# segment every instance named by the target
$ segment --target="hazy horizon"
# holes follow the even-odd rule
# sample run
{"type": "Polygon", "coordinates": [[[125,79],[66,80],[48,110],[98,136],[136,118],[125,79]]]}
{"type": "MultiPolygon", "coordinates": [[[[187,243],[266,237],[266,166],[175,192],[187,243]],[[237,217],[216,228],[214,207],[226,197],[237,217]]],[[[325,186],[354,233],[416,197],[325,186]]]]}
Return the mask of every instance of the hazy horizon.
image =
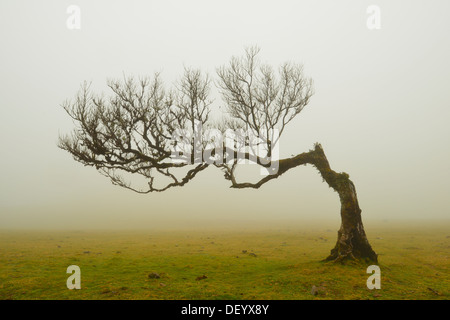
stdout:
{"type": "MultiPolygon", "coordinates": [[[[0,229],[144,228],[153,222],[220,221],[324,220],[339,223],[340,202],[337,196],[311,166],[296,168],[257,190],[232,190],[219,169],[209,168],[184,187],[146,195],[140,195],[113,185],[93,168],[76,163],[67,152],[57,148],[58,135],[72,131],[74,124],[61,107],[62,101],[73,98],[83,80],[91,81],[95,92],[109,94],[106,84],[107,79],[133,75],[150,75],[159,70],[168,88],[182,73],[184,65],[199,68],[216,78],[215,68],[227,63],[232,55],[241,55],[245,46],[257,45],[261,48],[260,59],[276,67],[284,61],[303,62],[305,74],[314,80],[315,94],[306,108],[288,127],[281,139],[280,154],[284,157],[308,151],[315,142],[321,142],[333,170],[348,172],[356,187],[364,221],[428,220],[445,221],[449,220],[450,100],[448,89],[450,78],[449,1],[410,1],[406,4],[383,1],[227,1],[184,1],[3,1],[0,5],[1,64],[0,135],[2,154],[0,161],[0,229]],[[81,30],[69,30],[66,26],[68,5],[79,5],[81,12],[81,30]],[[379,5],[381,12],[381,29],[369,30],[366,25],[368,5],[379,5]]],[[[214,88],[215,109],[224,104],[214,88]]]]}

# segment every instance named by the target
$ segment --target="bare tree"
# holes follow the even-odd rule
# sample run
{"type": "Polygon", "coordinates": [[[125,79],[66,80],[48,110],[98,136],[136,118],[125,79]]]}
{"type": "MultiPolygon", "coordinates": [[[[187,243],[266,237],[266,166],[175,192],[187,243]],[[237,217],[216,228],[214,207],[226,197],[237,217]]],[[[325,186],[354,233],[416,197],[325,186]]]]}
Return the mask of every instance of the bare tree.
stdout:
{"type": "Polygon", "coordinates": [[[249,141],[235,138],[231,146],[222,140],[215,141],[207,137],[197,137],[202,126],[208,126],[211,101],[209,97],[210,79],[197,70],[185,69],[184,74],[171,91],[166,91],[158,73],[151,79],[139,79],[127,78],[123,81],[109,81],[108,85],[114,94],[109,98],[95,96],[85,82],[74,101],[67,101],[62,105],[77,126],[71,135],[60,137],[59,147],[71,153],[75,160],[85,165],[94,166],[101,173],[110,178],[113,184],[141,193],[148,193],[185,185],[199,173],[211,165],[222,169],[232,188],[258,188],[295,167],[308,164],[313,165],[319,172],[326,183],[338,193],[341,204],[341,226],[338,232],[337,243],[326,260],[343,261],[350,259],[365,259],[376,262],[378,257],[368,242],[363,225],[355,187],[347,173],[338,173],[332,170],[321,145],[317,142],[313,149],[289,158],[277,160],[276,170],[271,170],[272,150],[285,128],[305,107],[313,94],[312,80],[304,76],[302,64],[285,63],[276,71],[270,66],[260,63],[258,59],[259,48],[247,48],[243,57],[233,57],[228,64],[217,69],[218,78],[216,82],[227,108],[227,115],[219,126],[223,132],[228,128],[246,130],[259,138],[266,150],[262,155],[248,150],[249,141]],[[236,176],[236,168],[240,163],[237,159],[249,159],[267,169],[270,173],[256,182],[239,182],[236,176]],[[146,178],[148,186],[144,189],[135,187],[121,175],[123,173],[136,174],[146,178]],[[173,149],[178,149],[186,161],[174,161],[173,149]],[[156,176],[163,177],[164,184],[160,186],[153,184],[156,176]]]}

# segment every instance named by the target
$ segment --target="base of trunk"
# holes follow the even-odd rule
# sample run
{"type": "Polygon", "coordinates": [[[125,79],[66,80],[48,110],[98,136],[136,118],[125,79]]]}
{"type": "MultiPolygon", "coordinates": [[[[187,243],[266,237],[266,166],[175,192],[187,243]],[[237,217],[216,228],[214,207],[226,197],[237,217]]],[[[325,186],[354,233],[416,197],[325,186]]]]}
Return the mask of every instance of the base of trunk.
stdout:
{"type": "Polygon", "coordinates": [[[358,226],[349,230],[345,230],[341,225],[341,228],[338,232],[338,238],[337,242],[335,246],[331,251],[330,255],[325,259],[326,261],[343,262],[349,260],[364,260],[369,262],[378,263],[377,255],[372,248],[368,241],[362,226],[358,226]]]}

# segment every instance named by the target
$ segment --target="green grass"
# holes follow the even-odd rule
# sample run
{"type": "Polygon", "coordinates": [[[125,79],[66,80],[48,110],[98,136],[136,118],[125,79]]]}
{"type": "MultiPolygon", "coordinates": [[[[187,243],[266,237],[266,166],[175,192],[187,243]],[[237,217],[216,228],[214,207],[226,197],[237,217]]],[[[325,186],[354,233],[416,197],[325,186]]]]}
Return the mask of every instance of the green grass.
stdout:
{"type": "Polygon", "coordinates": [[[298,224],[266,227],[237,227],[136,231],[88,231],[84,232],[40,231],[0,231],[0,299],[280,299],[284,300],[301,299],[448,299],[450,286],[449,271],[450,239],[449,222],[436,225],[425,224],[408,226],[366,223],[366,229],[372,246],[379,255],[379,265],[381,269],[381,290],[369,290],[366,286],[368,264],[352,263],[345,265],[321,262],[328,254],[336,239],[336,230],[319,226],[309,227],[298,224]],[[78,265],[81,269],[81,290],[68,290],[66,286],[67,277],[66,270],[69,265],[78,265]],[[318,296],[313,296],[310,291],[313,285],[321,288],[318,296]],[[159,272],[161,279],[148,279],[150,272],[159,272]],[[206,275],[207,279],[195,280],[201,275],[206,275]]]}

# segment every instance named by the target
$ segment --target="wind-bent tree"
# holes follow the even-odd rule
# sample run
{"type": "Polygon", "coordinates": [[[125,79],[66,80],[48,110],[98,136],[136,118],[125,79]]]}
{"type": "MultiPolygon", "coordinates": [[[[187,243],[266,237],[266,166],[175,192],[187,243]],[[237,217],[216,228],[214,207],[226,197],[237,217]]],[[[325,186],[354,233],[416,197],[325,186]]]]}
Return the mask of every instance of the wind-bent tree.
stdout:
{"type": "Polygon", "coordinates": [[[123,81],[108,81],[108,86],[113,93],[110,98],[94,95],[86,83],[81,88],[74,101],[68,101],[63,104],[64,109],[74,120],[76,127],[71,135],[60,137],[58,146],[72,154],[75,160],[87,166],[93,166],[102,174],[110,178],[113,184],[141,193],[159,192],[188,183],[200,172],[211,166],[220,168],[233,188],[257,188],[298,166],[309,164],[315,167],[329,186],[338,193],[341,204],[341,223],[336,244],[326,260],[341,261],[352,259],[366,259],[376,263],[378,255],[372,250],[365,233],[355,187],[346,172],[338,173],[332,170],[321,145],[317,142],[313,149],[289,158],[276,160],[277,167],[273,167],[272,150],[285,128],[305,107],[313,94],[312,80],[304,76],[302,66],[291,63],[282,64],[278,71],[258,61],[259,48],[247,48],[244,57],[233,57],[230,63],[217,69],[217,85],[228,110],[219,126],[223,133],[226,128],[245,131],[258,138],[257,146],[264,146],[264,154],[254,152],[246,138],[233,137],[231,145],[223,140],[202,136],[201,127],[208,128],[211,102],[209,95],[211,83],[210,79],[197,70],[187,69],[171,91],[166,91],[159,75],[138,80],[127,78],[123,81]],[[240,163],[239,159],[248,159],[267,169],[268,174],[256,182],[238,182],[235,169],[240,163]],[[120,173],[132,174],[145,178],[147,185],[145,189],[137,188],[120,173]],[[159,184],[155,184],[155,177],[160,177],[159,184]]]}

